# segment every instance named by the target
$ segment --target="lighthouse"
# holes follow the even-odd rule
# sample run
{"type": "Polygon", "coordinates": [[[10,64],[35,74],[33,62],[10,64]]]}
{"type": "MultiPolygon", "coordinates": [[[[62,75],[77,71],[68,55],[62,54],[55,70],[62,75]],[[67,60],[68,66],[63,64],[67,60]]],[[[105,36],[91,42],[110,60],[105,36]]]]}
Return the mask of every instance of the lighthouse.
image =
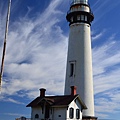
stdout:
{"type": "Polygon", "coordinates": [[[90,7],[88,3],[88,0],[73,0],[70,6],[70,8],[67,14],[66,18],[69,23],[70,30],[69,35],[68,51],[67,60],[66,76],[65,83],[65,89],[64,93],[65,95],[69,95],[70,93],[70,86],[76,86],[77,88],[77,95],[78,93],[86,105],[88,109],[84,110],[83,111],[83,120],[96,120],[97,118],[95,117],[94,110],[94,99],[93,82],[92,65],[92,61],[91,42],[91,31],[90,26],[91,28],[91,22],[93,21],[94,17],[93,13],[91,11],[90,7]]]}

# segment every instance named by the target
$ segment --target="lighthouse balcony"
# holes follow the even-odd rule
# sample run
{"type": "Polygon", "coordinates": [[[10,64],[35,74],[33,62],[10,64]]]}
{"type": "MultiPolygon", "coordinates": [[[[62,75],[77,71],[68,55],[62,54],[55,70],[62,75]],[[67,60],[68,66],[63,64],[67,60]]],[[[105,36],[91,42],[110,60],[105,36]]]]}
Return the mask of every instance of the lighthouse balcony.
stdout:
{"type": "Polygon", "coordinates": [[[74,10],[69,10],[67,13],[67,15],[80,14],[78,15],[83,14],[88,15],[89,14],[93,16],[93,20],[94,18],[93,12],[89,11],[91,12],[82,11],[75,9],[77,10],[72,11],[74,10]]]}
{"type": "Polygon", "coordinates": [[[70,23],[70,25],[74,23],[86,23],[91,25],[92,20],[93,22],[94,16],[91,12],[90,14],[90,12],[78,11],[73,12],[69,11],[66,17],[66,18],[70,23]]]}

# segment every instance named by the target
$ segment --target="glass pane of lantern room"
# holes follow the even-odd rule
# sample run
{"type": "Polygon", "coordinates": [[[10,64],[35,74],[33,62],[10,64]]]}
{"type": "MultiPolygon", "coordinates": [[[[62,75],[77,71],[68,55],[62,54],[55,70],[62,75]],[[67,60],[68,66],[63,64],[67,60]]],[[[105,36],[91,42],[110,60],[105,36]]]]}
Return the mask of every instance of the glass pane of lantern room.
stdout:
{"type": "Polygon", "coordinates": [[[83,3],[85,4],[89,1],[87,0],[73,0],[73,3],[83,3]]]}

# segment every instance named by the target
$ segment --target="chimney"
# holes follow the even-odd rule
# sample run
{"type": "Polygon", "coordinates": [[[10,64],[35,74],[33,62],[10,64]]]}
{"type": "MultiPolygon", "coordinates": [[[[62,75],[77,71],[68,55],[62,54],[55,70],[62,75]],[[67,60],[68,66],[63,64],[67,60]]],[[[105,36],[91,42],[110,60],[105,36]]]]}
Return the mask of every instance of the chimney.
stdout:
{"type": "Polygon", "coordinates": [[[76,91],[77,87],[75,86],[71,86],[71,95],[76,95],[76,91]]]}
{"type": "Polygon", "coordinates": [[[45,93],[46,89],[42,88],[40,90],[40,97],[45,97],[45,93]]]}

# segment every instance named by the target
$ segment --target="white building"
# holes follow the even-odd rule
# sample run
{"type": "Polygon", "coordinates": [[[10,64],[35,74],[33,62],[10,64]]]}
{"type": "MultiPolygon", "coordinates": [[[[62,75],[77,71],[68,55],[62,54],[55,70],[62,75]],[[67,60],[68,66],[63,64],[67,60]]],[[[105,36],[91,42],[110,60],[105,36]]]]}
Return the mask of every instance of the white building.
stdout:
{"type": "Polygon", "coordinates": [[[95,117],[94,110],[94,97],[93,84],[92,65],[92,61],[91,40],[91,32],[90,27],[92,22],[94,18],[94,16],[91,11],[90,7],[88,3],[88,0],[73,0],[73,1],[70,6],[70,8],[67,14],[66,18],[69,23],[70,28],[69,39],[68,51],[67,64],[66,74],[65,87],[65,91],[63,96],[45,96],[45,89],[40,89],[40,96],[35,99],[29,104],[28,103],[27,107],[31,107],[31,119],[34,120],[97,120],[97,117],[95,117]],[[76,87],[73,86],[77,86],[77,90],[76,92],[76,87]],[[70,89],[71,86],[71,91],[70,89]]]}
{"type": "Polygon", "coordinates": [[[31,107],[31,120],[82,120],[82,111],[83,109],[87,109],[86,105],[84,103],[79,96],[79,95],[76,94],[76,87],[72,86],[71,89],[71,95],[54,96],[45,96],[45,91],[47,90],[43,89],[40,89],[40,96],[35,99],[30,103],[26,106],[28,107],[31,107]]]}
{"type": "Polygon", "coordinates": [[[87,107],[89,109],[83,110],[83,120],[96,120],[97,118],[95,117],[94,110],[94,96],[93,83],[92,64],[92,59],[91,40],[91,22],[93,21],[94,17],[94,16],[88,3],[88,0],[73,0],[70,6],[70,8],[67,14],[66,18],[69,23],[69,30],[70,28],[69,37],[68,50],[67,61],[66,74],[65,85],[65,89],[64,93],[65,95],[69,95],[70,93],[70,86],[76,86],[77,88],[77,94],[79,94],[82,99],[87,107]]]}

